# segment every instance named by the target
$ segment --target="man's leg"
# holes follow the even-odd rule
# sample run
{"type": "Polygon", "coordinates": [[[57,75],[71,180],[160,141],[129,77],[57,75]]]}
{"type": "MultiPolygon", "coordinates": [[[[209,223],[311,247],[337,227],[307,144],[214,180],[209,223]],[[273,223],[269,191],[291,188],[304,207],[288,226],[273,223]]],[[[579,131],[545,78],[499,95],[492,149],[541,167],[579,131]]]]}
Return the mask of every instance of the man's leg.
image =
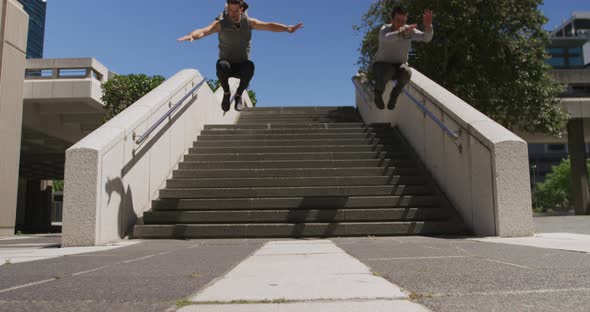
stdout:
{"type": "Polygon", "coordinates": [[[217,76],[220,82],[220,84],[224,92],[224,96],[222,102],[222,108],[224,112],[229,111],[230,107],[230,100],[231,96],[229,84],[229,79],[231,76],[232,68],[229,62],[225,60],[218,60],[216,68],[217,68],[217,76]]]}
{"type": "Polygon", "coordinates": [[[235,108],[238,112],[243,108],[242,98],[243,93],[248,87],[250,82],[253,77],[255,69],[255,64],[251,61],[246,61],[238,65],[240,73],[236,73],[239,75],[240,83],[236,92],[235,99],[235,108]]]}
{"type": "Polygon", "coordinates": [[[376,106],[380,109],[384,109],[385,107],[382,97],[387,82],[391,80],[393,76],[394,72],[394,65],[389,63],[381,62],[375,62],[372,66],[372,71],[375,77],[375,86],[374,90],[375,102],[376,106]]]}
{"type": "Polygon", "coordinates": [[[394,109],[399,96],[402,92],[404,87],[410,82],[411,78],[411,70],[408,65],[402,63],[397,69],[394,75],[393,79],[397,81],[396,85],[393,89],[387,106],[390,110],[394,109]]]}

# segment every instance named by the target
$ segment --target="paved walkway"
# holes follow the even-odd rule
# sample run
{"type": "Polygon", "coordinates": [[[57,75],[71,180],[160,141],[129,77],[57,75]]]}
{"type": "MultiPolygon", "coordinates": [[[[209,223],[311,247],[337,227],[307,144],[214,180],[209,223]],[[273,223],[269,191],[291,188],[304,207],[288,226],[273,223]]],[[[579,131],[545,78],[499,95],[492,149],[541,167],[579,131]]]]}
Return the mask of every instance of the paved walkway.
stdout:
{"type": "Polygon", "coordinates": [[[195,311],[299,311],[303,309],[315,311],[395,311],[422,312],[429,311],[418,304],[409,301],[409,295],[393,284],[371,272],[368,267],[348,254],[329,240],[310,240],[308,241],[291,241],[269,242],[258,251],[209,287],[190,299],[191,303],[198,304],[179,310],[184,312],[195,311]],[[247,304],[230,304],[232,303],[249,303],[247,304]]]}
{"type": "Polygon", "coordinates": [[[105,247],[74,249],[58,248],[60,236],[20,237],[0,240],[0,257],[5,260],[0,265],[0,311],[237,311],[243,312],[252,311],[436,311],[590,311],[590,254],[588,249],[590,217],[546,217],[535,219],[538,234],[535,238],[513,239],[490,239],[415,237],[345,238],[326,240],[221,240],[129,241],[105,247]]]}

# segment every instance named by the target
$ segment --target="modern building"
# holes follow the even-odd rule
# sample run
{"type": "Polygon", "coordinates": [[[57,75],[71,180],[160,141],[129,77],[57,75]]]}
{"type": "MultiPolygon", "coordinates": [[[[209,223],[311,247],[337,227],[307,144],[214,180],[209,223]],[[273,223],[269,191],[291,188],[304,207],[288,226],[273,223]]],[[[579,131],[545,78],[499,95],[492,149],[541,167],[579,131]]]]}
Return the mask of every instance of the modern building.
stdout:
{"type": "Polygon", "coordinates": [[[46,0],[17,0],[24,5],[23,6],[24,11],[29,15],[29,26],[26,55],[27,58],[43,58],[46,11],[46,0]]]}
{"type": "Polygon", "coordinates": [[[26,60],[25,55],[28,26],[28,18],[20,3],[15,0],[0,0],[0,61],[0,121],[0,170],[0,177],[3,182],[0,193],[0,236],[10,235],[14,234],[16,212],[19,169],[19,162],[21,142],[23,109],[23,81],[26,60]]]}
{"type": "MultiPolygon", "coordinates": [[[[565,21],[551,33],[551,40],[547,50],[551,57],[547,62],[553,67],[552,74],[555,79],[564,84],[566,88],[560,96],[564,102],[583,101],[587,106],[586,100],[590,99],[590,12],[573,12],[571,17],[565,21]]],[[[531,167],[531,183],[544,181],[546,175],[550,172],[553,166],[557,165],[570,154],[566,137],[562,140],[545,140],[541,142],[529,144],[529,156],[531,167]]],[[[590,155],[590,144],[586,144],[586,153],[590,155]]]]}

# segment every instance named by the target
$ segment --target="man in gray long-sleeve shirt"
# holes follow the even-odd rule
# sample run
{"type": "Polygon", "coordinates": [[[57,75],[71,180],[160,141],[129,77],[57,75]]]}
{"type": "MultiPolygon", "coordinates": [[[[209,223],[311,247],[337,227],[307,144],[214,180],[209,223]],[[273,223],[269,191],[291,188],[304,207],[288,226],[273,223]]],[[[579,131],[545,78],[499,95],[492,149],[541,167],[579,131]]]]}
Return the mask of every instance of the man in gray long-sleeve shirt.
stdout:
{"type": "Polygon", "coordinates": [[[382,97],[385,87],[389,80],[397,80],[397,84],[393,89],[387,106],[390,110],[394,109],[398,98],[405,86],[409,83],[411,76],[411,70],[407,64],[408,58],[408,54],[411,48],[411,41],[417,41],[430,42],[433,37],[432,19],[433,19],[431,10],[426,10],[423,16],[423,21],[425,28],[425,32],[419,31],[416,24],[407,25],[407,12],[400,6],[396,6],[392,12],[391,17],[391,24],[387,24],[382,27],[379,34],[379,47],[375,56],[375,60],[372,66],[372,70],[375,77],[375,104],[380,109],[384,109],[385,105],[382,97]]]}
{"type": "Polygon", "coordinates": [[[220,20],[217,20],[207,27],[195,30],[189,34],[178,39],[179,42],[197,40],[215,33],[219,33],[219,59],[217,63],[217,73],[221,86],[224,91],[224,96],[222,102],[222,108],[225,113],[230,110],[230,90],[228,81],[230,77],[235,77],[240,79],[240,83],[234,97],[235,101],[235,109],[240,110],[242,106],[242,101],[241,96],[248,86],[254,74],[254,64],[250,59],[250,47],[252,35],[252,30],[262,30],[276,32],[286,32],[293,33],[304,26],[302,23],[295,25],[289,26],[277,23],[265,22],[250,17],[242,11],[243,0],[227,0],[227,11],[220,20]]]}

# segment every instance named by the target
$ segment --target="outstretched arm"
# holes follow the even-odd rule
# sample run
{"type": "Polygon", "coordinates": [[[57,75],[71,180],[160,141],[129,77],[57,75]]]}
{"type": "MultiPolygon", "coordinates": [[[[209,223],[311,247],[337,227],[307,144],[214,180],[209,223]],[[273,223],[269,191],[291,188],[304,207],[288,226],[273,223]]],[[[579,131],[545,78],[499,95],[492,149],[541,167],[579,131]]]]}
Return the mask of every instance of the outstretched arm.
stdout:
{"type": "Polygon", "coordinates": [[[219,22],[220,21],[215,21],[206,27],[192,31],[191,33],[183,37],[177,39],[178,42],[188,41],[192,42],[194,40],[198,40],[209,35],[219,32],[221,28],[219,22]]]}
{"type": "Polygon", "coordinates": [[[293,25],[289,26],[277,23],[260,21],[254,18],[250,18],[250,25],[252,29],[269,31],[276,32],[286,32],[293,33],[299,29],[303,27],[303,23],[298,23],[297,25],[293,25]]]}
{"type": "Polygon", "coordinates": [[[416,29],[413,29],[413,34],[412,39],[418,41],[429,42],[432,40],[433,36],[433,25],[432,27],[433,19],[433,15],[431,10],[425,10],[423,17],[423,23],[425,28],[425,32],[422,32],[416,29]]]}

